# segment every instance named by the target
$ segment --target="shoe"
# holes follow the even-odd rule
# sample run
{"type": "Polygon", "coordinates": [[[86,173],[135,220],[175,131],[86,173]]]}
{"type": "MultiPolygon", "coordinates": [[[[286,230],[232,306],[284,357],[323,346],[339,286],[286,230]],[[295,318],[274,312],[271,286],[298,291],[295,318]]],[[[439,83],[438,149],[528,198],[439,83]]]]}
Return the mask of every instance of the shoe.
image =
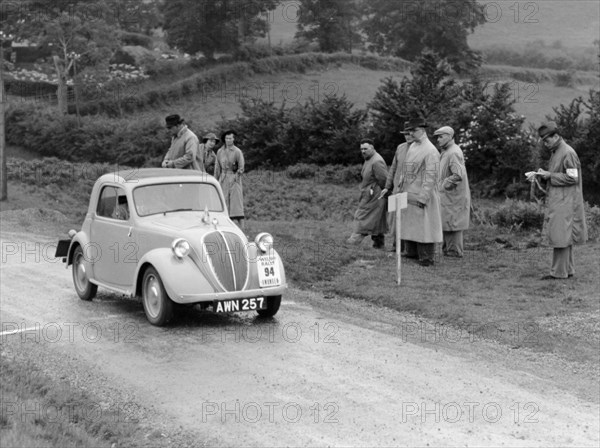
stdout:
{"type": "Polygon", "coordinates": [[[422,266],[427,267],[435,265],[433,260],[420,260],[419,263],[422,266]]]}
{"type": "Polygon", "coordinates": [[[409,255],[405,253],[401,253],[401,257],[403,258],[412,259],[418,259],[418,256],[416,255],[409,255]]]}
{"type": "Polygon", "coordinates": [[[544,280],[559,280],[560,278],[555,277],[549,274],[543,276],[539,279],[544,280]]]}
{"type": "Polygon", "coordinates": [[[568,274],[568,278],[572,278],[574,275],[575,274],[568,274]]]}
{"type": "Polygon", "coordinates": [[[452,258],[463,258],[463,256],[453,252],[446,252],[448,253],[444,253],[444,256],[452,258]]]}

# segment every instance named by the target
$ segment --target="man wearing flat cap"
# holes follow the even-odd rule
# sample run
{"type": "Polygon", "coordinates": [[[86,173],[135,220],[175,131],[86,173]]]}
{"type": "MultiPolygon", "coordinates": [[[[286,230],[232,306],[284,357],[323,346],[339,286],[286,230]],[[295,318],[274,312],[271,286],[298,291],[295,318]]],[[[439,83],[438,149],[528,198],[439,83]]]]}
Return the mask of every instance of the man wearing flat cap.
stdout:
{"type": "Polygon", "coordinates": [[[435,249],[435,244],[443,242],[438,184],[440,157],[436,148],[429,140],[426,133],[427,124],[421,119],[411,119],[405,125],[404,130],[410,134],[414,141],[409,147],[405,161],[406,170],[399,192],[407,192],[407,208],[401,211],[401,221],[402,237],[405,241],[406,258],[417,258],[422,266],[430,266],[434,265],[435,249]]]}
{"type": "Polygon", "coordinates": [[[362,180],[359,187],[360,191],[359,204],[354,216],[353,231],[347,242],[351,244],[359,245],[366,236],[370,235],[373,242],[373,248],[384,249],[384,235],[387,231],[387,201],[379,199],[387,177],[387,166],[381,155],[376,152],[373,141],[369,139],[363,139],[360,143],[360,151],[365,161],[361,171],[362,180]]]}
{"type": "Polygon", "coordinates": [[[574,149],[565,142],[559,134],[556,122],[546,122],[539,127],[538,133],[545,147],[552,151],[548,170],[539,169],[529,180],[533,180],[537,175],[546,181],[546,212],[543,229],[543,234],[546,241],[553,248],[553,258],[550,273],[542,277],[543,280],[560,279],[570,278],[575,274],[572,245],[585,243],[587,239],[587,230],[582,189],[581,163],[574,149]]]}
{"type": "Polygon", "coordinates": [[[244,209],[243,196],[242,175],[245,170],[245,162],[242,150],[234,144],[235,138],[237,134],[234,130],[228,130],[222,133],[221,138],[224,144],[218,151],[216,156],[214,176],[219,180],[224,194],[230,218],[243,230],[244,228],[244,209]]]}
{"type": "MultiPolygon", "coordinates": [[[[403,131],[402,132],[405,142],[398,145],[391,165],[387,177],[385,187],[380,195],[380,199],[383,199],[391,189],[391,194],[395,194],[400,193],[400,185],[402,184],[405,171],[405,161],[409,146],[414,141],[410,133],[403,131]]],[[[389,218],[390,236],[393,242],[391,251],[396,252],[396,225],[395,221],[396,215],[395,213],[390,213],[389,218]]],[[[401,250],[404,250],[404,241],[401,239],[401,250]]],[[[408,122],[404,122],[406,127],[408,122]]]]}
{"type": "Polygon", "coordinates": [[[196,159],[197,157],[199,142],[197,137],[187,126],[184,121],[180,116],[175,114],[166,117],[166,127],[171,135],[171,145],[161,165],[164,168],[191,169],[201,169],[196,159]]]}
{"type": "Polygon", "coordinates": [[[471,204],[470,191],[463,153],[461,149],[454,141],[454,130],[449,126],[443,126],[433,133],[441,150],[439,184],[443,239],[442,251],[445,256],[462,258],[463,254],[463,231],[468,229],[470,220],[470,208],[471,204]]]}
{"type": "Polygon", "coordinates": [[[215,146],[221,141],[215,134],[211,132],[206,134],[203,138],[198,151],[197,160],[200,167],[203,167],[204,171],[211,175],[214,175],[215,165],[216,159],[216,155],[214,151],[215,146]]]}

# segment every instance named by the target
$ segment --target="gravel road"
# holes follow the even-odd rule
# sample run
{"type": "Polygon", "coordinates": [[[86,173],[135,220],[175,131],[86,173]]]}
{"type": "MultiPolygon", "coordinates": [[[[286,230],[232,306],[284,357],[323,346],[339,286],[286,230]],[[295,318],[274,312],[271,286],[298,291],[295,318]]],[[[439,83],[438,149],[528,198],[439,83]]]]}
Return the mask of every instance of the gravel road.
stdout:
{"type": "Polygon", "coordinates": [[[354,301],[326,300],[319,294],[290,289],[277,316],[267,321],[252,314],[218,314],[190,309],[181,312],[173,325],[166,328],[152,327],[146,320],[140,303],[101,291],[92,302],[79,301],[71,283],[71,272],[52,258],[54,238],[3,225],[1,239],[2,247],[0,316],[3,348],[10,357],[32,353],[49,374],[67,378],[74,386],[92,391],[108,403],[120,400],[150,428],[158,428],[158,437],[173,437],[170,445],[177,444],[177,431],[192,436],[191,445],[264,446],[600,446],[598,386],[590,372],[572,372],[572,367],[548,356],[506,348],[485,340],[419,340],[414,329],[423,330],[424,321],[354,301]]]}

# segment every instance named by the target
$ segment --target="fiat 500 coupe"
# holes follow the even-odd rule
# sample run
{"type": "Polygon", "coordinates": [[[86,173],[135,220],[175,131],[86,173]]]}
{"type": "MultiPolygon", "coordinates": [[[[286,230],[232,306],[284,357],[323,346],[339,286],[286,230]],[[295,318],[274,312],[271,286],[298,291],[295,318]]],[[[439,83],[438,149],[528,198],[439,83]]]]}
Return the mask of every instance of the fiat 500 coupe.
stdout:
{"type": "Polygon", "coordinates": [[[256,311],[260,316],[274,316],[279,309],[283,292],[287,288],[283,262],[273,247],[273,238],[268,232],[259,233],[253,242],[229,219],[223,193],[217,180],[201,171],[151,168],[116,172],[101,176],[93,187],[87,213],[80,232],[69,230],[69,240],[59,240],[56,253],[72,270],[73,283],[78,296],[84,300],[93,300],[99,286],[128,297],[140,297],[149,323],[159,326],[165,325],[172,317],[174,304],[195,305],[218,312],[256,311]]]}

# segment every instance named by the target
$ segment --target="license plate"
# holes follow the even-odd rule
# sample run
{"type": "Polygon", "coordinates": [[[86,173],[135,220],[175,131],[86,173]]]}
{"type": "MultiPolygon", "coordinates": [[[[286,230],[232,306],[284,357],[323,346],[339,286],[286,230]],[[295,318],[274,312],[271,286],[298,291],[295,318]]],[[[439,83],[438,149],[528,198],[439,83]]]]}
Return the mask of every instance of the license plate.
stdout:
{"type": "Polygon", "coordinates": [[[230,312],[243,311],[262,310],[267,308],[267,300],[263,297],[259,297],[255,298],[233,299],[228,300],[214,301],[213,306],[215,312],[230,312]]]}
{"type": "Polygon", "coordinates": [[[266,255],[262,255],[257,257],[257,265],[259,281],[259,287],[267,287],[276,286],[281,284],[281,280],[280,276],[279,267],[275,256],[266,255]]]}

